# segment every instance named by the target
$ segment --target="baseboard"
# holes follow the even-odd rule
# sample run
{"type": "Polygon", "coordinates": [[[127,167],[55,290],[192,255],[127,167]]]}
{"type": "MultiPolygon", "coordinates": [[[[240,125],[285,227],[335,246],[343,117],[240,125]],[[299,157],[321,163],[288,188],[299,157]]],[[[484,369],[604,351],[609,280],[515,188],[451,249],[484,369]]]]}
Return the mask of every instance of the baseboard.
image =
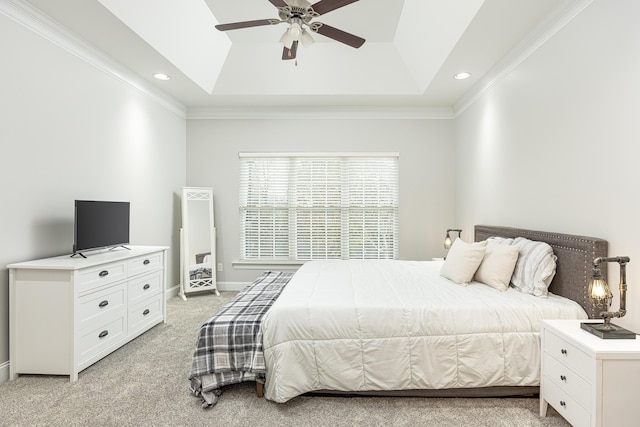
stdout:
{"type": "Polygon", "coordinates": [[[221,291],[239,291],[243,290],[246,286],[250,284],[252,282],[218,282],[217,284],[217,288],[221,291]]]}
{"type": "Polygon", "coordinates": [[[10,363],[11,362],[7,361],[1,364],[0,365],[0,384],[1,384],[9,380],[10,374],[10,363]]]}
{"type": "MultiPolygon", "coordinates": [[[[239,291],[243,290],[243,289],[252,282],[217,282],[216,284],[218,291],[239,291]]],[[[179,295],[180,289],[180,285],[176,285],[170,288],[165,291],[165,298],[168,299],[179,295]]]]}
{"type": "Polygon", "coordinates": [[[179,294],[180,289],[180,285],[176,285],[172,287],[165,290],[165,299],[167,299],[167,300],[175,296],[178,296],[179,294]]]}

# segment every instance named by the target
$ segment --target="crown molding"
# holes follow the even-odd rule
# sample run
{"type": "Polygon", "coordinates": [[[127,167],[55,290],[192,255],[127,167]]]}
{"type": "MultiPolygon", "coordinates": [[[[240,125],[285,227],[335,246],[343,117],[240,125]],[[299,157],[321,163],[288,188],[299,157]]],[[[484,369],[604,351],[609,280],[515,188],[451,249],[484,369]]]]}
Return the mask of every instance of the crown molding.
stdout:
{"type": "Polygon", "coordinates": [[[186,106],[150,84],[130,69],[124,66],[54,20],[50,18],[33,6],[21,0],[0,0],[0,12],[16,22],[24,26],[47,40],[138,91],[161,106],[183,118],[186,118],[186,106]]]}
{"type": "Polygon", "coordinates": [[[453,110],[449,107],[376,107],[354,106],[350,107],[340,106],[305,106],[300,108],[290,107],[256,107],[252,108],[244,107],[232,108],[228,107],[214,108],[188,108],[187,115],[187,120],[201,120],[222,119],[226,120],[259,119],[313,120],[362,119],[422,120],[427,119],[454,119],[453,110]]]}
{"type": "Polygon", "coordinates": [[[457,102],[452,109],[455,118],[470,107],[486,93],[499,83],[539,48],[591,4],[595,0],[574,0],[565,5],[559,6],[524,39],[517,45],[457,102]]]}

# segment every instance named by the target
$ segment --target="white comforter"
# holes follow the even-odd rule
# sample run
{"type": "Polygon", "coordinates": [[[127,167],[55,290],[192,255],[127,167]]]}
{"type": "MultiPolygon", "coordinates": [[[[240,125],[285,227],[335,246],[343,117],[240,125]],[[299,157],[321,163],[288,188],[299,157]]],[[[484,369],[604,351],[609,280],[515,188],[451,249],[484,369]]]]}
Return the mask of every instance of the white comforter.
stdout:
{"type": "Polygon", "coordinates": [[[539,386],[540,345],[539,327],[540,319],[587,318],[578,303],[553,295],[545,299],[523,294],[511,288],[504,293],[475,281],[465,287],[438,276],[442,261],[309,261],[296,273],[263,320],[263,339],[267,373],[264,397],[281,403],[303,393],[316,390],[352,391],[460,388],[499,386],[539,386]]]}

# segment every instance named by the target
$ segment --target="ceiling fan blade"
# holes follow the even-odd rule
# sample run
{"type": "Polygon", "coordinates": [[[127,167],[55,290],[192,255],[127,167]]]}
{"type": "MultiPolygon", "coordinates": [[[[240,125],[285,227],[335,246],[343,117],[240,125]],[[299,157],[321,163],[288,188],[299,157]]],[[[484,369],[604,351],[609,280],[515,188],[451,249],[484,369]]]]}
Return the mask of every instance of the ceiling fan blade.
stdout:
{"type": "Polygon", "coordinates": [[[311,6],[311,7],[318,15],[322,15],[352,3],[353,3],[359,0],[321,0],[316,3],[311,6]]]}
{"type": "Polygon", "coordinates": [[[286,7],[289,5],[283,0],[269,0],[274,6],[278,8],[281,7],[286,7]]]}
{"type": "Polygon", "coordinates": [[[280,21],[273,19],[262,19],[260,20],[256,20],[240,22],[225,24],[220,24],[215,26],[215,28],[221,31],[226,31],[245,28],[261,26],[272,25],[280,23],[280,21]]]}
{"type": "Polygon", "coordinates": [[[358,48],[364,44],[366,40],[362,38],[322,23],[315,22],[310,27],[313,31],[330,38],[353,47],[358,48]]]}
{"type": "Polygon", "coordinates": [[[289,49],[285,46],[283,50],[282,60],[288,60],[295,59],[296,57],[298,45],[298,41],[294,41],[292,44],[291,49],[289,49]]]}

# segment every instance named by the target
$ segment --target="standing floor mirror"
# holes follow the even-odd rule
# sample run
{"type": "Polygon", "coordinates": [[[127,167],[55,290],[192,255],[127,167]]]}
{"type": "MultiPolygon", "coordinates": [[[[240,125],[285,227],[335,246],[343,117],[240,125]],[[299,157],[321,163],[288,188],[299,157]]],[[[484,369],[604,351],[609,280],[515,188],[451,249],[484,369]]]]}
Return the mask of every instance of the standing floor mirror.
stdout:
{"type": "Polygon", "coordinates": [[[182,192],[182,220],[181,243],[181,288],[180,295],[185,301],[187,293],[209,290],[218,295],[215,270],[216,262],[216,235],[214,223],[213,197],[211,188],[183,187],[182,192]]]}

